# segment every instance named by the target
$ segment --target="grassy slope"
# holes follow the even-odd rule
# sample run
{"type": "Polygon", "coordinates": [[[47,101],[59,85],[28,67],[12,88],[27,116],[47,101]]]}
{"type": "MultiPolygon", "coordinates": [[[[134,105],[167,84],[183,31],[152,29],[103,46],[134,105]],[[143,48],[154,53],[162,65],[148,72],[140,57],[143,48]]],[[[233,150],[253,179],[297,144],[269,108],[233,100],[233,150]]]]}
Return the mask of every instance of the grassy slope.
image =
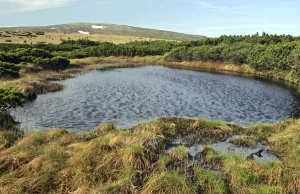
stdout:
{"type": "Polygon", "coordinates": [[[142,28],[127,26],[123,25],[105,24],[83,23],[74,23],[70,24],[56,25],[51,26],[35,27],[21,27],[1,28],[0,26],[0,31],[18,31],[16,30],[33,32],[40,31],[44,32],[69,33],[74,33],[79,34],[78,31],[82,31],[89,32],[92,34],[113,35],[124,36],[143,37],[160,39],[185,41],[188,40],[197,40],[204,37],[203,36],[183,34],[174,32],[158,30],[142,28]],[[94,29],[90,27],[93,25],[106,26],[104,29],[94,29]],[[50,29],[55,28],[57,29],[50,29]]]}
{"type": "Polygon", "coordinates": [[[57,44],[61,43],[61,39],[63,39],[68,40],[69,38],[73,40],[84,39],[88,39],[92,41],[111,42],[116,44],[132,42],[133,41],[144,41],[159,40],[154,38],[137,37],[131,36],[109,35],[98,34],[86,35],[78,33],[64,33],[48,32],[44,35],[39,35],[36,37],[22,37],[18,36],[6,37],[0,37],[0,43],[6,43],[7,39],[13,41],[10,43],[15,43],[24,44],[24,40],[28,44],[34,44],[44,42],[48,43],[57,44]]]}
{"type": "Polygon", "coordinates": [[[0,193],[120,193],[227,193],[296,193],[300,191],[300,136],[300,120],[290,120],[273,125],[259,124],[246,128],[242,128],[213,121],[171,118],[169,119],[161,119],[137,126],[129,130],[118,130],[110,123],[101,125],[91,132],[84,134],[72,134],[63,129],[36,132],[24,138],[14,146],[7,149],[3,148],[0,152],[0,193]],[[223,156],[209,148],[203,149],[194,162],[188,160],[187,148],[183,146],[171,149],[169,153],[165,152],[167,142],[179,135],[187,141],[202,143],[207,141],[206,137],[210,137],[209,141],[219,141],[237,133],[257,137],[258,139],[267,141],[270,149],[280,157],[282,161],[267,163],[259,163],[254,160],[246,160],[235,155],[223,156]],[[208,169],[216,169],[222,172],[222,177],[215,172],[208,169]],[[200,165],[204,163],[209,165],[204,168],[200,165]]]}

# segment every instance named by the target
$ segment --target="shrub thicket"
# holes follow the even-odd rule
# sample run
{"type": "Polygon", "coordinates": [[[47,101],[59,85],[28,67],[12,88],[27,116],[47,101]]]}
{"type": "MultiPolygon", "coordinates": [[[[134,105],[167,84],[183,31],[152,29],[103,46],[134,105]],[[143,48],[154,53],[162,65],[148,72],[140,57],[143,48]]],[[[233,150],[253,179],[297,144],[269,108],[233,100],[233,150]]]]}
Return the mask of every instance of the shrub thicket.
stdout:
{"type": "Polygon", "coordinates": [[[19,67],[12,63],[2,62],[0,60],[0,78],[4,76],[19,77],[19,73],[20,67],[19,67]]]}

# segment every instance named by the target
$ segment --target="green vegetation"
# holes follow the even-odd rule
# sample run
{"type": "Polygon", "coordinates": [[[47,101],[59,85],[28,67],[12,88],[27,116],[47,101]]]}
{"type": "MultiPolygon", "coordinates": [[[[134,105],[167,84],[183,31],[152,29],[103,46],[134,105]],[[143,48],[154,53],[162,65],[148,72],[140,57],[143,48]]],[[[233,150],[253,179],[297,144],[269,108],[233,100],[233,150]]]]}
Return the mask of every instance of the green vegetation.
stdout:
{"type": "Polygon", "coordinates": [[[39,58],[34,59],[34,64],[43,68],[44,69],[50,69],[55,70],[66,69],[68,66],[70,62],[68,58],[58,56],[56,57],[43,59],[39,58]]]}
{"type": "Polygon", "coordinates": [[[3,61],[0,65],[4,67],[4,70],[2,74],[9,74],[7,73],[13,74],[17,76],[19,75],[17,71],[17,70],[21,69],[20,68],[13,65],[12,63],[18,64],[22,62],[23,63],[32,63],[44,69],[49,69],[56,70],[63,69],[67,68],[70,62],[67,58],[62,57],[58,56],[54,57],[50,52],[51,51],[43,49],[35,48],[15,48],[15,46],[13,46],[8,49],[2,48],[3,52],[0,52],[0,61],[3,61]],[[4,62],[9,62],[7,63],[2,63],[4,62]]]}
{"type": "Polygon", "coordinates": [[[191,42],[184,46],[174,49],[168,54],[167,59],[169,61],[174,61],[178,62],[183,61],[207,61],[232,63],[236,65],[248,64],[258,71],[271,71],[275,75],[279,73],[288,74],[290,81],[299,82],[299,59],[300,38],[286,35],[271,35],[263,33],[260,37],[258,34],[251,36],[222,36],[219,38],[196,41],[191,42]]]}
{"type": "MultiPolygon", "coordinates": [[[[300,120],[288,120],[271,126],[273,133],[263,135],[267,139],[270,150],[279,156],[281,160],[276,162],[258,162],[254,160],[247,160],[236,155],[221,155],[211,148],[204,148],[193,161],[188,158],[188,149],[183,146],[175,147],[166,152],[168,143],[175,138],[174,134],[180,133],[180,137],[185,138],[195,132],[189,130],[200,124],[197,120],[174,118],[164,118],[147,123],[141,124],[128,130],[124,129],[120,130],[115,128],[111,123],[101,125],[89,133],[79,134],[73,134],[64,129],[57,129],[35,132],[18,141],[15,145],[9,148],[3,148],[0,152],[0,187],[2,193],[68,193],[72,192],[79,193],[296,193],[300,191],[300,170],[299,138],[300,120]],[[218,166],[217,171],[210,171],[218,166]]],[[[202,126],[207,134],[213,134],[216,128],[221,128],[216,122],[206,121],[206,127],[202,126]]],[[[226,125],[234,133],[248,134],[248,129],[239,127],[240,131],[235,131],[233,126],[226,125]]],[[[252,127],[258,129],[258,125],[252,127]]]]}
{"type": "Polygon", "coordinates": [[[148,56],[163,55],[179,45],[183,44],[182,43],[167,41],[137,41],[124,44],[116,44],[105,42],[104,43],[98,42],[94,42],[87,39],[81,39],[77,40],[62,40],[61,44],[56,45],[50,44],[23,45],[15,44],[1,44],[0,53],[0,61],[15,63],[25,62],[34,64],[35,60],[41,59],[50,58],[54,56],[61,56],[69,58],[81,58],[93,56],[97,57],[110,56],[148,56]]]}
{"type": "Polygon", "coordinates": [[[8,110],[10,108],[18,106],[24,103],[25,101],[23,94],[16,90],[17,89],[11,88],[0,88],[0,112],[4,112],[8,110]]]}
{"type": "Polygon", "coordinates": [[[22,93],[18,92],[16,89],[12,88],[0,88],[0,145],[0,151],[2,147],[7,147],[11,146],[19,139],[23,136],[23,132],[19,130],[18,123],[12,117],[9,113],[8,110],[9,108],[16,107],[24,103],[25,99],[22,93]]]}
{"type": "Polygon", "coordinates": [[[92,57],[106,57],[113,56],[118,57],[122,56],[130,57],[163,56],[163,60],[166,64],[170,63],[193,62],[218,62],[222,67],[222,63],[233,64],[238,68],[247,63],[255,71],[260,72],[268,76],[287,80],[295,83],[299,83],[300,61],[300,38],[286,35],[271,35],[264,33],[261,35],[258,34],[250,36],[222,36],[218,38],[210,38],[202,39],[197,41],[177,42],[157,40],[155,41],[137,41],[124,44],[116,44],[105,42],[95,42],[87,39],[71,40],[64,40],[59,44],[38,44],[34,45],[24,44],[1,44],[0,53],[0,61],[13,63],[17,64],[21,62],[34,64],[48,69],[50,68],[57,69],[65,68],[69,65],[67,59],[62,59],[62,57],[70,59],[92,57]],[[59,57],[61,60],[50,60],[54,57],[59,57]]]}
{"type": "Polygon", "coordinates": [[[2,62],[0,60],[0,78],[7,77],[7,76],[12,77],[18,77],[20,76],[19,73],[20,68],[16,66],[12,63],[2,62]]]}

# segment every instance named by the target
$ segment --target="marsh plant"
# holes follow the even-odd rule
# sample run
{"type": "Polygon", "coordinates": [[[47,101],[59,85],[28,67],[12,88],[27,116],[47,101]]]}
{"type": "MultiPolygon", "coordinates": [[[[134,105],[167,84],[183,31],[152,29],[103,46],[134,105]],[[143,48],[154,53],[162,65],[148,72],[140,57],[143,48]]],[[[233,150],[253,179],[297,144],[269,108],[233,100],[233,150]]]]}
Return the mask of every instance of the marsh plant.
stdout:
{"type": "Polygon", "coordinates": [[[259,162],[255,160],[248,160],[235,154],[231,155],[224,155],[207,146],[193,159],[189,158],[188,148],[184,145],[174,147],[168,150],[168,143],[178,136],[189,139],[193,134],[198,137],[194,130],[196,127],[216,141],[224,139],[224,135],[230,135],[235,133],[232,126],[217,122],[205,120],[198,120],[175,118],[164,118],[136,126],[130,129],[117,129],[112,123],[102,124],[89,133],[73,134],[62,128],[36,132],[30,134],[20,140],[10,148],[3,148],[0,152],[0,169],[1,173],[0,186],[2,193],[296,193],[300,191],[299,166],[300,159],[299,150],[299,120],[291,120],[268,126],[268,130],[263,129],[264,125],[256,125],[246,129],[240,128],[239,133],[249,134],[255,128],[260,133],[261,137],[268,140],[271,151],[280,157],[280,161],[272,162],[259,162]],[[267,133],[272,128],[273,134],[267,133]]]}

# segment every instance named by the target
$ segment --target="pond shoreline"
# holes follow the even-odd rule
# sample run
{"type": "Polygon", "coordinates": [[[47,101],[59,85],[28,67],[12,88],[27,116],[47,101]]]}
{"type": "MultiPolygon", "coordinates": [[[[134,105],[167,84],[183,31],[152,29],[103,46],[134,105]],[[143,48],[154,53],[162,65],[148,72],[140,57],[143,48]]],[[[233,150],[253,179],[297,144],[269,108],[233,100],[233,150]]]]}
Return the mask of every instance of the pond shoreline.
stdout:
{"type": "Polygon", "coordinates": [[[172,67],[185,68],[189,69],[191,68],[197,70],[210,71],[218,73],[235,73],[241,75],[256,75],[254,76],[270,79],[274,79],[279,80],[293,84],[298,85],[300,84],[298,80],[293,80],[286,72],[270,71],[258,71],[253,68],[247,64],[237,65],[229,63],[212,62],[194,61],[173,62],[165,61],[163,56],[136,57],[116,57],[110,56],[112,57],[91,57],[80,59],[72,59],[70,64],[82,65],[84,69],[97,68],[98,65],[105,64],[115,64],[115,66],[102,67],[103,69],[108,68],[121,67],[125,67],[130,64],[129,68],[130,67],[135,66],[146,65],[144,64],[151,65],[159,65],[168,67],[172,67]]]}
{"type": "Polygon", "coordinates": [[[44,71],[32,72],[21,66],[21,77],[17,79],[3,81],[0,85],[0,87],[15,87],[25,95],[27,101],[31,101],[35,100],[38,94],[43,94],[60,91],[64,89],[64,86],[56,83],[52,83],[51,81],[58,81],[72,78],[94,70],[103,70],[117,68],[135,67],[140,66],[155,65],[178,68],[198,70],[201,71],[207,71],[217,73],[235,74],[243,76],[251,76],[265,79],[271,81],[278,80],[282,82],[286,85],[291,86],[294,88],[299,89],[299,81],[291,79],[289,75],[284,72],[270,71],[257,71],[248,65],[244,64],[240,66],[228,63],[204,62],[168,62],[164,60],[164,56],[150,56],[148,57],[92,57],[80,59],[71,59],[71,63],[68,69],[59,72],[53,71],[44,71]]]}
{"type": "MultiPolygon", "coordinates": [[[[73,131],[87,130],[93,128],[100,122],[113,122],[119,127],[130,127],[143,121],[156,118],[178,116],[192,118],[200,117],[234,123],[246,126],[259,122],[275,123],[284,118],[294,117],[299,111],[300,102],[289,87],[257,78],[182,69],[163,66],[141,66],[104,70],[98,69],[74,78],[53,83],[65,85],[64,91],[40,96],[33,102],[12,110],[11,114],[22,123],[21,128],[32,129],[46,129],[58,126],[65,127],[73,131]]],[[[102,65],[102,69],[106,69],[117,66],[102,65]]]]}

